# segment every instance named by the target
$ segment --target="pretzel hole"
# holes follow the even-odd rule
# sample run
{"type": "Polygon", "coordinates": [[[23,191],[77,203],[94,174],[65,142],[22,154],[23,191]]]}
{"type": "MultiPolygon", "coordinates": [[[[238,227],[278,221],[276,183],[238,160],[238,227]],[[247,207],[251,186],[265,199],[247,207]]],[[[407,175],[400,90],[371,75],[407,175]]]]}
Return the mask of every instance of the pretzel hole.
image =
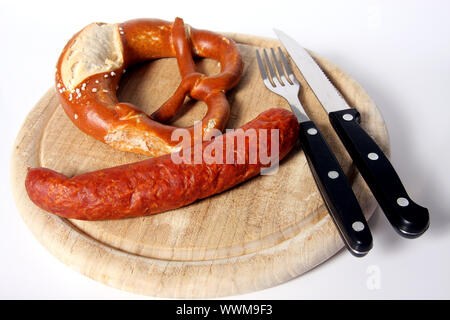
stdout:
{"type": "MultiPolygon", "coordinates": [[[[176,58],[161,58],[138,64],[128,67],[126,72],[121,78],[117,92],[118,101],[131,103],[149,115],[158,109],[165,101],[172,96],[181,81],[176,58]]],[[[176,117],[168,124],[179,127],[188,127],[193,125],[196,120],[201,120],[206,115],[207,107],[203,101],[199,101],[186,97],[176,117]]],[[[200,61],[199,69],[202,73],[207,72],[213,74],[216,70],[214,68],[215,60],[209,59],[200,59],[203,60],[212,60],[207,62],[200,61]]]]}
{"type": "Polygon", "coordinates": [[[179,111],[177,115],[169,124],[178,127],[186,127],[194,125],[194,121],[201,121],[207,113],[207,105],[202,101],[198,101],[189,97],[186,97],[184,102],[179,111]]]}
{"type": "Polygon", "coordinates": [[[213,76],[219,73],[221,68],[220,63],[219,61],[208,58],[195,57],[194,61],[198,72],[205,74],[207,76],[213,76]]]}

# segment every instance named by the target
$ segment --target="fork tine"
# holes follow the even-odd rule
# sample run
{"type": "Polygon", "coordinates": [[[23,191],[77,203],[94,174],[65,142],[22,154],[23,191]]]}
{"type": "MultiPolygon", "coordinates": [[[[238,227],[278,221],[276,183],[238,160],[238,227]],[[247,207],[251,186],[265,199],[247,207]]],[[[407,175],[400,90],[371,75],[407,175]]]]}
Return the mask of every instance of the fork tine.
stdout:
{"type": "Polygon", "coordinates": [[[263,49],[264,54],[269,71],[270,76],[272,79],[274,85],[276,86],[279,82],[277,78],[276,74],[273,68],[270,60],[267,53],[266,49],[263,49]]]}
{"type": "Polygon", "coordinates": [[[285,70],[288,76],[293,83],[295,83],[297,82],[292,69],[290,66],[289,62],[287,59],[287,58],[281,49],[281,47],[278,47],[279,55],[281,56],[285,70]]]}
{"type": "Polygon", "coordinates": [[[259,68],[260,74],[264,81],[269,79],[264,65],[261,59],[261,57],[259,51],[260,50],[256,50],[256,55],[259,68]]]}
{"type": "Polygon", "coordinates": [[[275,52],[273,48],[271,48],[272,57],[279,75],[281,81],[280,81],[283,86],[285,81],[286,83],[287,81],[284,71],[277,58],[275,52]]]}

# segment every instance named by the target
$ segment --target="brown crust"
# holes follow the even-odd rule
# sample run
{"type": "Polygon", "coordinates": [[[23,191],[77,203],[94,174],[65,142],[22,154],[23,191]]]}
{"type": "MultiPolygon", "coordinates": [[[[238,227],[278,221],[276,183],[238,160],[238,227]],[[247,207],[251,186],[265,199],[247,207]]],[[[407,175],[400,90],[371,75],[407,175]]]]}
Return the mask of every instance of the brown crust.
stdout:
{"type": "MultiPolygon", "coordinates": [[[[65,88],[62,79],[61,71],[64,55],[80,34],[81,31],[73,36],[64,48],[57,64],[57,70],[55,79],[58,93],[64,110],[73,123],[85,133],[119,150],[158,156],[175,151],[178,141],[172,141],[171,136],[176,127],[165,124],[178,114],[187,94],[197,100],[202,100],[207,104],[208,110],[202,121],[202,130],[204,139],[209,139],[214,129],[223,130],[229,118],[230,109],[225,93],[239,82],[243,68],[243,63],[235,43],[230,39],[208,31],[186,28],[182,20],[178,17],[174,23],[153,19],[144,19],[132,20],[118,24],[123,50],[123,65],[113,71],[114,77],[109,73],[97,73],[83,80],[74,90],[79,90],[80,95],[65,88]],[[182,77],[182,81],[172,97],[149,117],[132,104],[119,102],[116,95],[116,89],[123,71],[129,66],[139,62],[161,57],[176,57],[182,77]],[[201,57],[208,57],[219,61],[221,65],[220,74],[209,77],[196,71],[192,58],[192,52],[201,57]]],[[[193,126],[188,129],[193,134],[193,126]]]]}

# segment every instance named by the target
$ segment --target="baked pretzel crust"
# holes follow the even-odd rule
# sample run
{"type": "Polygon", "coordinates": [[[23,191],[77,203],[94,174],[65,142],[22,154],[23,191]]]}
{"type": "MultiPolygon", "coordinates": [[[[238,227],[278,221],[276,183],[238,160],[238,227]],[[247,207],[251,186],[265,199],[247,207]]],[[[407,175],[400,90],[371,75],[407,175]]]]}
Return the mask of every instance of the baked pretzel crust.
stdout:
{"type": "MultiPolygon", "coordinates": [[[[73,36],[63,50],[57,64],[55,80],[56,86],[63,108],[70,119],[81,131],[119,150],[156,156],[179,151],[178,141],[171,141],[172,132],[179,128],[166,124],[178,114],[187,95],[194,99],[204,101],[209,109],[201,122],[203,140],[209,140],[214,133],[214,129],[223,130],[229,118],[230,108],[225,93],[239,82],[243,69],[243,63],[236,45],[230,38],[205,30],[198,30],[184,24],[182,19],[176,18],[173,23],[155,19],[137,19],[118,24],[93,23],[89,25],[73,36]],[[150,117],[133,104],[119,102],[116,95],[116,90],[122,75],[129,66],[141,62],[164,57],[176,57],[182,80],[172,96],[157,110],[150,117]],[[220,72],[212,76],[206,76],[196,70],[193,55],[217,60],[221,66],[220,72]]],[[[186,128],[194,138],[194,126],[186,128]]]]}

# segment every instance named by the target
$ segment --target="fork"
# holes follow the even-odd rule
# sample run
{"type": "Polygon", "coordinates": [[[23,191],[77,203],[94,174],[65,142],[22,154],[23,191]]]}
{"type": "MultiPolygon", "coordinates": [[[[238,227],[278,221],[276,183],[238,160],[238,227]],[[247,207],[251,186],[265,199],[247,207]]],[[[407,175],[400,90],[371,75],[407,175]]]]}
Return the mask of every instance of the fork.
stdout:
{"type": "Polygon", "coordinates": [[[318,188],[332,218],[347,248],[354,256],[361,257],[367,254],[372,247],[372,236],[366,220],[357,200],[347,179],[340,165],[316,125],[307,115],[298,97],[301,86],[295,76],[283,51],[278,46],[278,54],[281,59],[277,59],[275,49],[271,48],[272,59],[268,58],[267,49],[263,49],[263,58],[257,49],[256,55],[259,68],[264,84],[269,90],[285,99],[289,104],[291,109],[298,119],[300,126],[299,139],[318,188]]]}

